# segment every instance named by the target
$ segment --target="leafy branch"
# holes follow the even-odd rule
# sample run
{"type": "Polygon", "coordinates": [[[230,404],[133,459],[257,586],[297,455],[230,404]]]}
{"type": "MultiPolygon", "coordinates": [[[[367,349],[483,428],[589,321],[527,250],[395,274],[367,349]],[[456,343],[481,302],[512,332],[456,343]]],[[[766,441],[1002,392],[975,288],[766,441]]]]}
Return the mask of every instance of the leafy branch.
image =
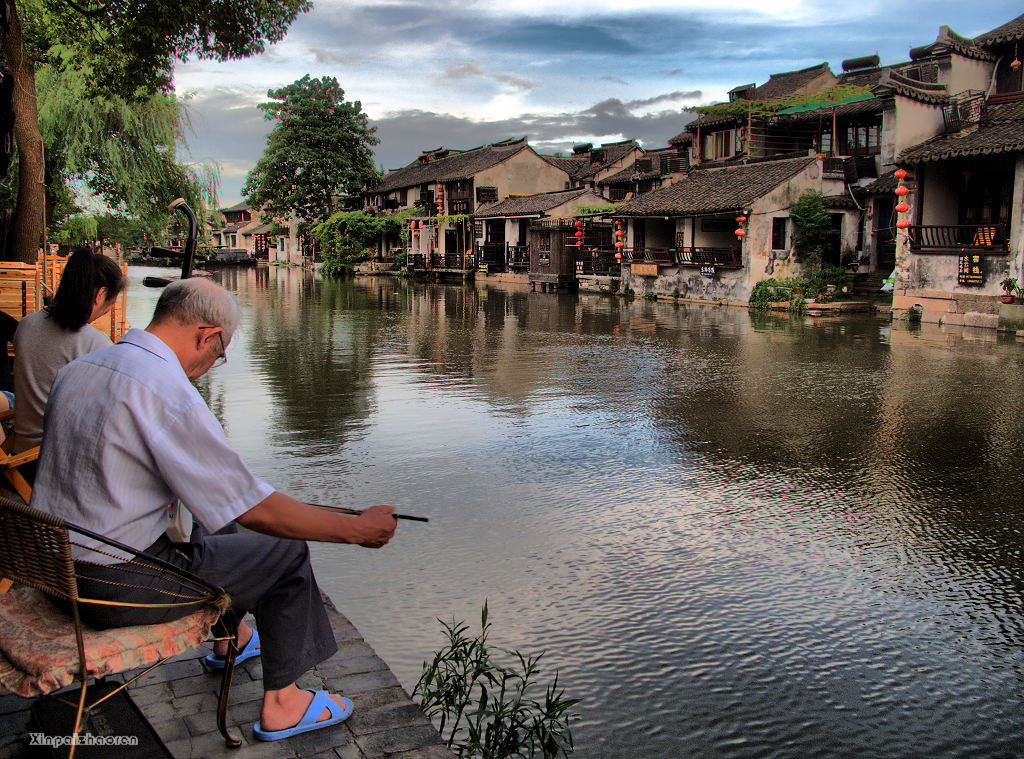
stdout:
{"type": "Polygon", "coordinates": [[[481,632],[471,636],[466,622],[441,623],[448,641],[429,664],[424,663],[422,674],[413,691],[426,715],[437,722],[439,731],[449,747],[463,758],[495,759],[568,756],[573,750],[570,725],[578,716],[570,711],[580,700],[566,698],[564,689],[559,688],[557,673],[541,699],[531,697],[543,654],[526,655],[516,651],[498,650],[515,661],[512,666],[503,666],[493,659],[487,640],[491,625],[488,620],[488,607],[485,602],[481,614],[481,632]]]}

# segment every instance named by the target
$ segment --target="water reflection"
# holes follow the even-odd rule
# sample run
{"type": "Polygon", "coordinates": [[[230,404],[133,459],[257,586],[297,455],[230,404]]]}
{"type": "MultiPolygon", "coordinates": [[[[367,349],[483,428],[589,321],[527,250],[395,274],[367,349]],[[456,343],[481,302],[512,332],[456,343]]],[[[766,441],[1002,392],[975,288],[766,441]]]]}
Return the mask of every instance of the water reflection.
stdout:
{"type": "Polygon", "coordinates": [[[244,319],[226,366],[208,375],[202,388],[253,469],[288,493],[341,505],[392,503],[431,516],[430,526],[402,526],[395,542],[382,552],[319,545],[314,551],[321,583],[410,688],[439,639],[435,617],[473,619],[489,599],[498,643],[541,651],[572,693],[585,697],[578,734],[579,756],[1012,756],[1024,737],[1021,685],[1021,500],[1018,495],[1023,385],[1021,344],[987,335],[984,342],[928,327],[913,332],[871,317],[819,322],[702,306],[381,280],[322,282],[293,270],[263,269],[222,275],[243,302],[244,319]]]}

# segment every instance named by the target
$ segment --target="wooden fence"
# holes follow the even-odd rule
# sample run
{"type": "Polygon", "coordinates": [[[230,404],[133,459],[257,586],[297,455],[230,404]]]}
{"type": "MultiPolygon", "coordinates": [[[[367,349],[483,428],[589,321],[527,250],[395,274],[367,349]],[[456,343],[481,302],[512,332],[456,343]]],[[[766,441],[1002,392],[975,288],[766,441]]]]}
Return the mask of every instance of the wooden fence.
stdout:
{"type": "MultiPolygon", "coordinates": [[[[28,314],[38,310],[46,303],[56,290],[68,258],[61,256],[47,255],[44,260],[41,255],[36,265],[16,262],[0,262],[0,309],[19,320],[28,314]]],[[[125,314],[126,293],[122,292],[116,300],[113,308],[105,315],[91,324],[116,342],[130,327],[125,314]]],[[[121,264],[122,271],[127,272],[126,264],[121,264]]]]}

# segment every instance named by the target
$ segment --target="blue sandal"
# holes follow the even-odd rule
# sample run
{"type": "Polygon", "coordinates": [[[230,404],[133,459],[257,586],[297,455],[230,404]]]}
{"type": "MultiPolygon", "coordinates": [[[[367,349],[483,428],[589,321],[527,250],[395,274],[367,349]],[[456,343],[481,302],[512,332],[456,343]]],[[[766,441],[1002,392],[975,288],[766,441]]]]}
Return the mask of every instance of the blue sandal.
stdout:
{"type": "Polygon", "coordinates": [[[314,691],[310,689],[304,689],[314,694],[310,705],[303,716],[295,726],[275,731],[266,731],[262,729],[259,720],[255,724],[253,730],[256,738],[261,741],[275,741],[303,733],[313,731],[343,722],[352,714],[354,708],[351,700],[343,697],[344,708],[330,697],[326,690],[314,691]],[[317,720],[326,707],[329,711],[331,717],[322,721],[317,720]]]}
{"type": "MultiPolygon", "coordinates": [[[[254,627],[252,631],[252,636],[249,641],[243,649],[237,653],[235,660],[236,666],[250,659],[260,655],[260,640],[257,632],[254,627]]],[[[226,663],[226,659],[213,653],[205,656],[205,661],[208,666],[213,669],[224,669],[226,663]]]]}

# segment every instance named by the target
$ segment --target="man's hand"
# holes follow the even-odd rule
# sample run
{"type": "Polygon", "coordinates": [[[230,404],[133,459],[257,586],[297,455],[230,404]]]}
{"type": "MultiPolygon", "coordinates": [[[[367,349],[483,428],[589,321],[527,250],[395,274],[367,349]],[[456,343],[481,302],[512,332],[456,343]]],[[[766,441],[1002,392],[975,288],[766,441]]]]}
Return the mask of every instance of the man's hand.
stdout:
{"type": "Polygon", "coordinates": [[[393,537],[398,521],[392,516],[394,506],[373,506],[354,516],[315,507],[298,501],[278,492],[274,492],[254,507],[237,518],[238,522],[249,529],[284,538],[340,543],[356,544],[372,548],[382,547],[393,537]]]}
{"type": "Polygon", "coordinates": [[[355,520],[359,522],[357,538],[351,541],[364,547],[373,548],[379,548],[386,544],[393,536],[398,522],[392,515],[395,509],[391,506],[377,505],[364,510],[355,520]]]}

